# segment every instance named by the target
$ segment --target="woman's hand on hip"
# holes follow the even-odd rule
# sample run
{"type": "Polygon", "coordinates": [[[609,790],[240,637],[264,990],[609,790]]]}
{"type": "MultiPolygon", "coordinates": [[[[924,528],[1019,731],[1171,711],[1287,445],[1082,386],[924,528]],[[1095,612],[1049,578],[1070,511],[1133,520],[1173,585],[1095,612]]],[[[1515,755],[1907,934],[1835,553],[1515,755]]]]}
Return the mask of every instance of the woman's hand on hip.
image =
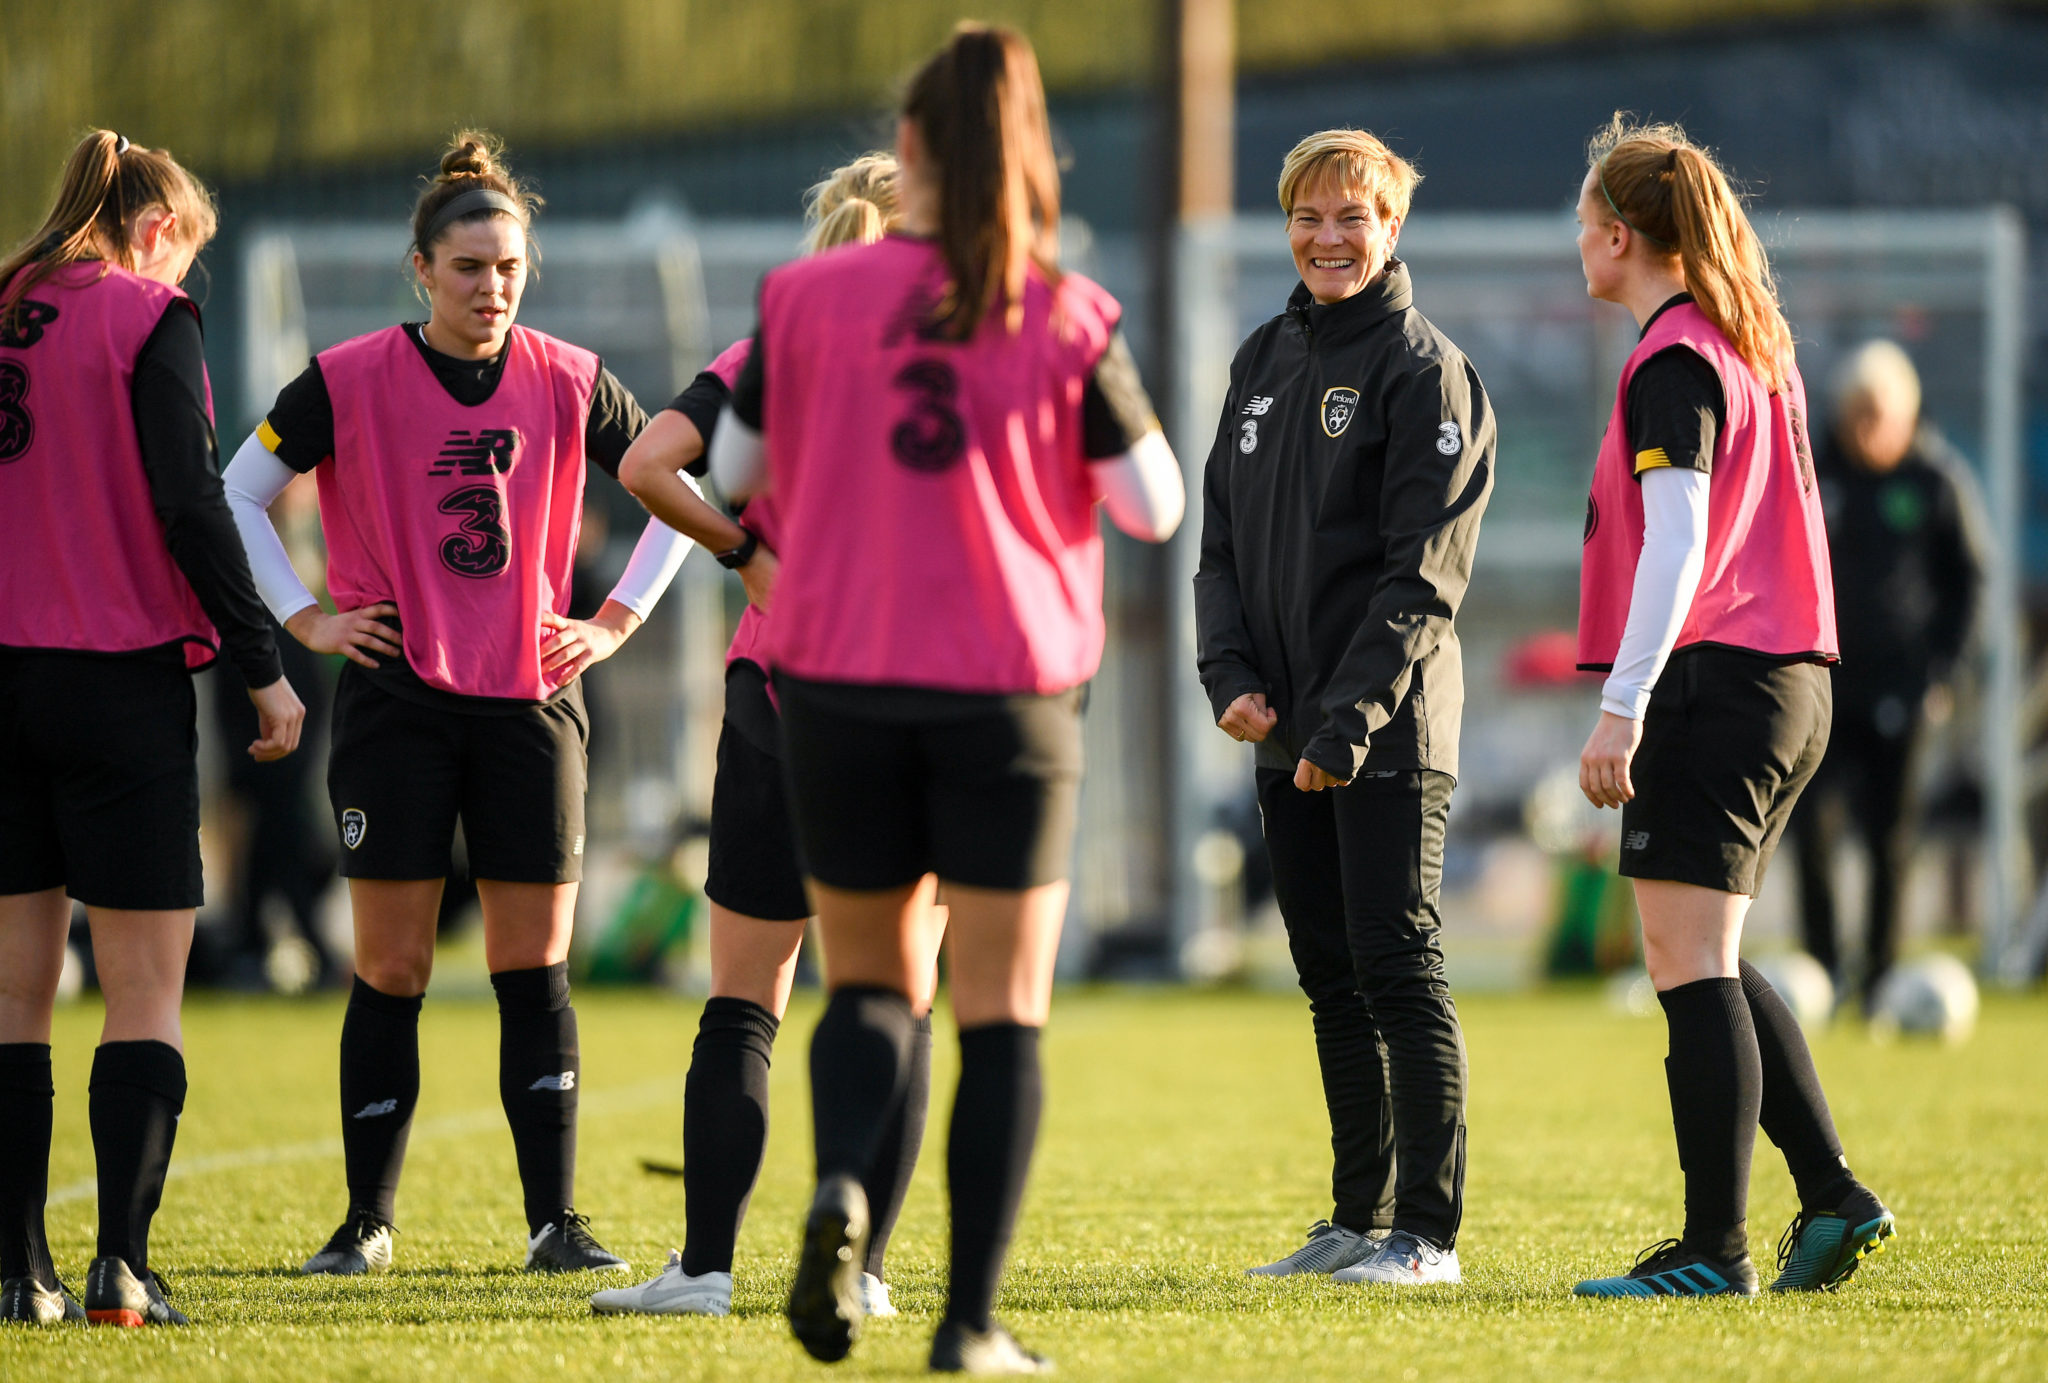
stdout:
{"type": "Polygon", "coordinates": [[[759,545],[745,565],[737,570],[750,603],[764,613],[768,612],[773,590],[779,571],[779,560],[773,551],[764,545],[759,545]]]}
{"type": "Polygon", "coordinates": [[[1261,743],[1277,723],[1277,712],[1268,709],[1265,693],[1255,693],[1242,695],[1232,702],[1218,722],[1218,726],[1240,742],[1261,743]]]}
{"type": "Polygon", "coordinates": [[[542,614],[542,671],[555,686],[565,685],[595,663],[612,656],[641,622],[641,618],[619,602],[608,600],[591,621],[575,620],[546,610],[542,614]]]}
{"type": "Polygon", "coordinates": [[[1603,711],[1599,721],[1582,751],[1580,781],[1582,792],[1596,807],[1620,807],[1636,795],[1631,776],[1631,764],[1642,737],[1642,722],[1603,711]]]}
{"type": "Polygon", "coordinates": [[[361,608],[325,615],[317,605],[308,606],[292,615],[285,623],[286,629],[307,649],[322,653],[339,653],[369,669],[381,666],[365,649],[396,657],[401,655],[399,631],[381,622],[382,617],[398,615],[396,606],[388,602],[378,602],[361,608]]]}

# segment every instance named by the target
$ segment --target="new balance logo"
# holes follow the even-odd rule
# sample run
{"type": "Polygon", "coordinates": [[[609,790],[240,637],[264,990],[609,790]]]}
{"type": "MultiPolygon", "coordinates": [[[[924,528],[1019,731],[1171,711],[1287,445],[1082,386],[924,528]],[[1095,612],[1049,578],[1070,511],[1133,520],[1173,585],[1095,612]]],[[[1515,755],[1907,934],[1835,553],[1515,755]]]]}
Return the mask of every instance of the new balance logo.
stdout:
{"type": "Polygon", "coordinates": [[[1631,851],[1639,851],[1647,848],[1650,841],[1650,832],[1643,830],[1629,831],[1625,836],[1623,843],[1623,849],[1631,851]]]}
{"type": "Polygon", "coordinates": [[[571,1071],[555,1075],[543,1076],[529,1086],[529,1091],[556,1091],[565,1092],[574,1090],[576,1086],[576,1073],[571,1071]]]}
{"type": "Polygon", "coordinates": [[[1241,411],[1243,414],[1256,417],[1265,415],[1271,408],[1275,401],[1275,396],[1254,396],[1245,403],[1241,411]]]}
{"type": "Polygon", "coordinates": [[[351,1117],[358,1120],[380,1117],[394,1113],[398,1107],[398,1101],[394,1098],[368,1104],[351,1117]]]}
{"type": "Polygon", "coordinates": [[[513,429],[484,429],[473,433],[464,428],[450,431],[444,446],[429,472],[431,476],[441,477],[459,474],[465,476],[487,476],[506,473],[513,467],[519,442],[518,433],[513,429]]]}

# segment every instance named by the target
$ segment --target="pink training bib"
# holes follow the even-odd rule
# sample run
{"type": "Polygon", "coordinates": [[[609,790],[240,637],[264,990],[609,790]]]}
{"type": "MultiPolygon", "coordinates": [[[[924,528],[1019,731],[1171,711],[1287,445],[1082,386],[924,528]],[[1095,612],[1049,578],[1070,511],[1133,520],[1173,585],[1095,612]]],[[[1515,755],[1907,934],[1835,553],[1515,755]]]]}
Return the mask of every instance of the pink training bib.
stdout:
{"type": "Polygon", "coordinates": [[[928,338],[922,329],[947,282],[944,260],[932,242],[893,235],[871,246],[846,247],[784,266],[767,275],[761,295],[765,441],[775,508],[786,542],[768,643],[776,669],[811,679],[989,693],[1053,693],[1092,677],[1103,646],[1102,550],[1081,436],[1084,387],[1111,339],[1120,310],[1108,293],[1076,274],[1053,287],[1034,271],[1027,283],[1021,330],[1012,334],[998,311],[964,344],[928,338]]]}
{"type": "Polygon", "coordinates": [[[317,467],[323,529],[329,549],[329,586],[338,610],[389,600],[400,610],[405,656],[416,673],[431,686],[463,695],[542,701],[559,689],[541,670],[542,611],[567,612],[585,477],[584,435],[600,362],[592,353],[515,324],[509,335],[503,372],[491,399],[473,407],[458,403],[439,382],[402,325],[336,345],[317,357],[335,410],[335,455],[317,467]]]}
{"type": "Polygon", "coordinates": [[[1831,663],[1838,658],[1833,587],[1825,529],[1806,429],[1804,384],[1794,366],[1783,391],[1775,395],[1695,304],[1681,303],[1658,315],[1624,366],[1594,475],[1582,562],[1578,665],[1587,670],[1610,670],[1626,626],[1646,521],[1637,471],[1659,463],[1632,455],[1627,435],[1626,402],[1630,380],[1647,359],[1676,344],[1691,349],[1713,366],[1722,383],[1726,417],[1716,442],[1710,485],[1706,568],[1675,645],[1712,644],[1782,656],[1806,654],[1831,663]]]}
{"type": "MultiPolygon", "coordinates": [[[[727,653],[727,667],[741,658],[767,668],[767,615],[750,602],[742,613],[727,653]]],[[[747,503],[739,522],[780,559],[781,554],[780,527],[772,495],[761,494],[747,503]]],[[[750,337],[730,345],[705,368],[719,377],[730,390],[751,355],[752,343],[750,337]]]]}
{"type": "Polygon", "coordinates": [[[32,290],[14,331],[0,331],[0,515],[4,515],[5,541],[0,543],[0,646],[119,653],[181,643],[187,667],[196,670],[215,661],[219,638],[166,545],[143,465],[131,401],[133,374],[143,347],[168,310],[190,309],[182,291],[98,262],[65,266],[32,290]]]}

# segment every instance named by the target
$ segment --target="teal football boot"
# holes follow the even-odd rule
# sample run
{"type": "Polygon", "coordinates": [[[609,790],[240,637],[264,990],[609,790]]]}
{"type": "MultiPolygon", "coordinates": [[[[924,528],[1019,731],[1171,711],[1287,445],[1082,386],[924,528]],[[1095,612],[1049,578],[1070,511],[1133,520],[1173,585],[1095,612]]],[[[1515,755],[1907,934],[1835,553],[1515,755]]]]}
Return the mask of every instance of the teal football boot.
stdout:
{"type": "Polygon", "coordinates": [[[1837,1207],[1828,1211],[1800,1211],[1778,1244],[1779,1275],[1770,1286],[1773,1292],[1833,1290],[1849,1279],[1867,1256],[1884,1250],[1885,1242],[1897,1233],[1894,1216],[1869,1189],[1859,1186],[1837,1207]]]}
{"type": "Polygon", "coordinates": [[[1758,1278],[1747,1254],[1733,1262],[1724,1262],[1686,1247],[1679,1239],[1668,1239],[1645,1249],[1627,1275],[1583,1280],[1573,1287],[1574,1296],[1639,1298],[1664,1296],[1691,1297],[1722,1295],[1754,1296],[1759,1290],[1758,1278]]]}

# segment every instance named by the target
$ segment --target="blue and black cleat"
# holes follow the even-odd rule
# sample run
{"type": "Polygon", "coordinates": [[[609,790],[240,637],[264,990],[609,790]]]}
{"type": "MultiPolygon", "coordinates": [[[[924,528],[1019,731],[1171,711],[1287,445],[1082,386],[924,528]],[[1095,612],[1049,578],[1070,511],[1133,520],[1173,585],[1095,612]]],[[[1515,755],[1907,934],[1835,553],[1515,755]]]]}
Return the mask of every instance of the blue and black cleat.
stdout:
{"type": "Polygon", "coordinates": [[[1627,1275],[1583,1280],[1573,1287],[1574,1296],[1635,1298],[1664,1296],[1695,1297],[1722,1295],[1754,1296],[1760,1288],[1753,1265],[1747,1255],[1727,1263],[1686,1247],[1679,1239],[1669,1239],[1645,1249],[1627,1275]]]}
{"type": "Polygon", "coordinates": [[[1853,1275],[1864,1258],[1883,1250],[1885,1241],[1896,1234],[1895,1218],[1874,1194],[1860,1185],[1837,1207],[1828,1211],[1800,1211],[1778,1244],[1779,1275],[1770,1286],[1773,1292],[1833,1290],[1853,1275]]]}

